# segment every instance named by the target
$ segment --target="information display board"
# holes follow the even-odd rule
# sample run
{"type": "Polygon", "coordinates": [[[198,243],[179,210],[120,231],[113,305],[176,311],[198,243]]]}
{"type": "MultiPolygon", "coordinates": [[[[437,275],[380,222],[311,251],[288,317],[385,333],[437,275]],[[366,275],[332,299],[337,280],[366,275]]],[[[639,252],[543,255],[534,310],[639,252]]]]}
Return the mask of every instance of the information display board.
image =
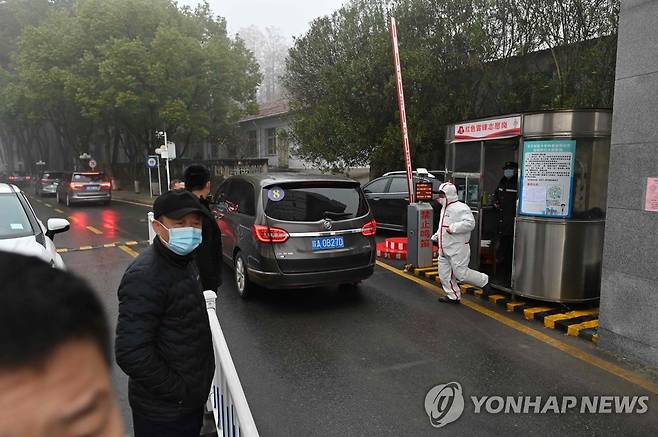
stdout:
{"type": "Polygon", "coordinates": [[[432,202],[432,182],[416,182],[415,190],[416,194],[416,200],[419,201],[432,202]]]}
{"type": "Polygon", "coordinates": [[[521,172],[520,215],[559,218],[567,218],[571,217],[573,206],[573,189],[576,147],[576,140],[542,140],[524,142],[521,172]]]}

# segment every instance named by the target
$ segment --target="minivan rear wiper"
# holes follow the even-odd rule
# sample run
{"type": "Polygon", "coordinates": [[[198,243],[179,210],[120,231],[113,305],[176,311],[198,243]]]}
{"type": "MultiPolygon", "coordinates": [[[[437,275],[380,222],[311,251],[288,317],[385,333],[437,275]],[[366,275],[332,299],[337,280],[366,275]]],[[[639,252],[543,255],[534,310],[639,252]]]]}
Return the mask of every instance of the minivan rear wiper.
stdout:
{"type": "Polygon", "coordinates": [[[344,212],[340,212],[324,211],[322,215],[326,218],[337,219],[346,218],[353,215],[351,214],[353,213],[344,212]]]}

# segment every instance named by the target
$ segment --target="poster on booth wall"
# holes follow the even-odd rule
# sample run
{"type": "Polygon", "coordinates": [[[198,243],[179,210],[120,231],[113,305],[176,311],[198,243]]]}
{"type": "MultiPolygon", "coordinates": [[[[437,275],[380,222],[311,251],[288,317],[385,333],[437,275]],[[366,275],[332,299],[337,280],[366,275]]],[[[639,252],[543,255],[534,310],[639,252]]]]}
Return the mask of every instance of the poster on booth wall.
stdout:
{"type": "Polygon", "coordinates": [[[521,174],[520,215],[559,218],[566,218],[571,217],[576,146],[576,140],[542,140],[524,142],[521,174]]]}

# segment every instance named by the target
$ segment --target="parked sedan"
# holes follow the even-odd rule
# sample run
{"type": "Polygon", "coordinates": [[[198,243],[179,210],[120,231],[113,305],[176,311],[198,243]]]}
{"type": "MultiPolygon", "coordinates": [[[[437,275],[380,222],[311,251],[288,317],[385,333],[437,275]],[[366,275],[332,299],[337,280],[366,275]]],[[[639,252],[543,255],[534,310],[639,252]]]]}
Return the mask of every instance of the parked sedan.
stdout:
{"type": "MultiPolygon", "coordinates": [[[[405,172],[390,172],[367,183],[363,188],[366,197],[379,228],[397,231],[406,232],[407,228],[407,207],[409,203],[407,181],[405,172]]],[[[431,204],[434,210],[433,229],[437,229],[441,207],[438,201],[438,189],[444,179],[441,173],[431,173],[434,177],[421,173],[414,172],[414,182],[432,182],[433,198],[431,204]]]]}
{"type": "Polygon", "coordinates": [[[281,173],[232,176],[222,183],[213,197],[219,202],[212,208],[221,230],[224,260],[234,268],[236,285],[241,296],[247,296],[253,283],[272,289],[301,288],[333,284],[354,286],[373,274],[376,250],[375,236],[376,225],[358,182],[343,177],[281,173]]]}
{"type": "Polygon", "coordinates": [[[35,180],[35,195],[39,196],[52,195],[56,195],[57,187],[59,183],[63,178],[66,172],[60,171],[51,171],[49,170],[42,173],[40,177],[35,180]]]}
{"type": "Polygon", "coordinates": [[[68,207],[75,203],[92,202],[101,202],[106,205],[110,203],[112,191],[112,184],[110,179],[101,172],[75,172],[71,173],[65,173],[57,188],[56,195],[58,203],[65,203],[68,207]]]}
{"type": "Polygon", "coordinates": [[[53,239],[56,234],[67,231],[71,224],[64,218],[49,218],[46,227],[37,217],[27,198],[19,188],[13,185],[0,183],[0,250],[38,257],[55,267],[63,269],[65,268],[62,258],[57,252],[53,239]]]}

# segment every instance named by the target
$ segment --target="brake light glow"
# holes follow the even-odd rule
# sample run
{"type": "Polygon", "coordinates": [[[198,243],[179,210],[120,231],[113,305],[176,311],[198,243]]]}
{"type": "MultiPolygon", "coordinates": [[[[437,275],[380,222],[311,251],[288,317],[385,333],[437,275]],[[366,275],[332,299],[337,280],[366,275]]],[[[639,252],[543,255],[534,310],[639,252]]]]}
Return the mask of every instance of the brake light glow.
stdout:
{"type": "Polygon", "coordinates": [[[70,183],[71,189],[76,190],[83,189],[84,185],[85,184],[74,182],[70,183]]]}
{"type": "Polygon", "coordinates": [[[286,230],[274,227],[265,226],[261,225],[252,225],[252,234],[257,241],[263,243],[283,243],[289,239],[289,234],[286,230]]]}
{"type": "Polygon", "coordinates": [[[377,228],[377,224],[375,220],[374,219],[362,226],[362,234],[365,236],[372,236],[376,235],[377,228]]]}
{"type": "Polygon", "coordinates": [[[11,181],[15,180],[15,177],[13,176],[9,176],[8,180],[9,179],[11,181]]]}
{"type": "Polygon", "coordinates": [[[112,185],[111,182],[103,182],[100,184],[101,188],[111,189],[112,185]]]}
{"type": "Polygon", "coordinates": [[[26,176],[26,180],[28,180],[28,181],[32,179],[32,177],[30,176],[26,176]]]}

